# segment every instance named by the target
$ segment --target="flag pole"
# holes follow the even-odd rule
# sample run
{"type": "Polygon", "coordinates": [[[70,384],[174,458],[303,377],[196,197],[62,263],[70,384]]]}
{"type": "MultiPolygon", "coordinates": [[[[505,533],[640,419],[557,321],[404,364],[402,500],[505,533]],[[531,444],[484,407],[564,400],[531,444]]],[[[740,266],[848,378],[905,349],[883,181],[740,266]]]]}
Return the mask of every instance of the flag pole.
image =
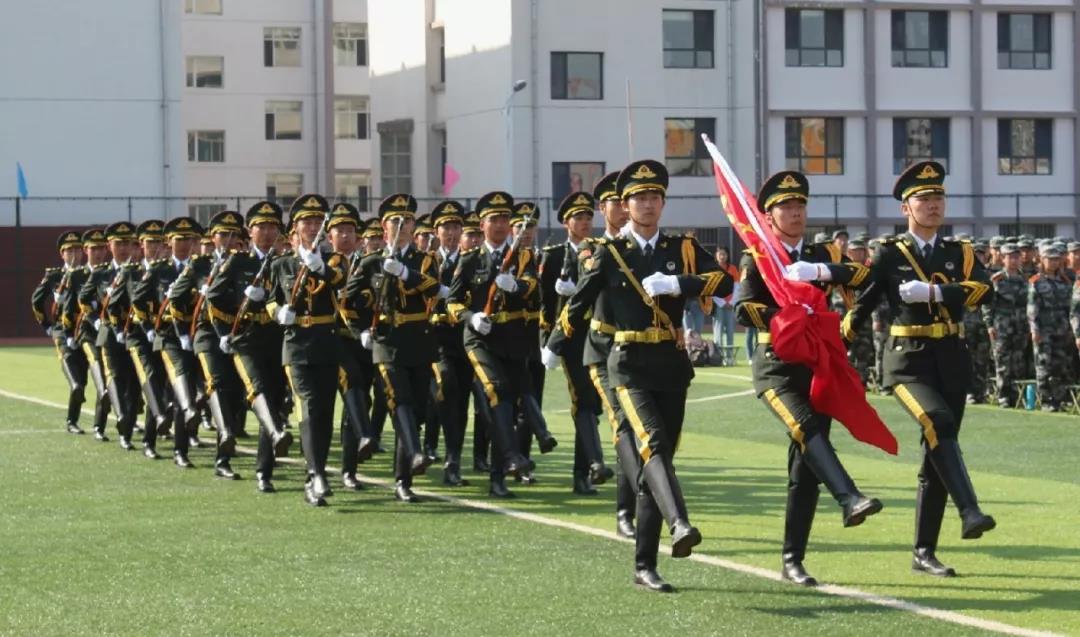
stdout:
{"type": "Polygon", "coordinates": [[[628,162],[632,162],[635,156],[634,152],[633,131],[633,126],[631,114],[631,87],[629,77],[625,78],[625,93],[626,103],[625,108],[627,128],[628,152],[628,162]]]}

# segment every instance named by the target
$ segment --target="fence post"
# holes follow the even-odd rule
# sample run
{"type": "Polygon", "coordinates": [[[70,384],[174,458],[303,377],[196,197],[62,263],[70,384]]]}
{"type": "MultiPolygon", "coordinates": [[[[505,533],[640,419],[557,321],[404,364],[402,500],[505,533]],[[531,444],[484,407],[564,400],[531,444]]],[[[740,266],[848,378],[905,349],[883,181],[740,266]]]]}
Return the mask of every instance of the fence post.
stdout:
{"type": "Polygon", "coordinates": [[[1023,234],[1021,228],[1020,229],[1021,223],[1020,198],[1020,194],[1014,194],[1015,211],[1015,215],[1017,228],[1017,234],[1023,234]]]}
{"type": "Polygon", "coordinates": [[[24,315],[22,308],[23,293],[22,288],[23,261],[22,257],[21,216],[21,197],[17,196],[15,200],[14,257],[14,293],[18,309],[15,313],[15,333],[18,337],[23,335],[24,315]]]}
{"type": "Polygon", "coordinates": [[[127,219],[128,223],[133,223],[133,205],[132,198],[128,196],[127,201],[127,219]]]}
{"type": "Polygon", "coordinates": [[[236,199],[236,210],[238,214],[243,215],[244,213],[241,209],[241,198],[238,196],[236,199]]]}
{"type": "Polygon", "coordinates": [[[838,227],[840,225],[839,222],[838,208],[839,196],[834,196],[833,198],[834,204],[833,209],[834,215],[834,226],[838,227]]]}

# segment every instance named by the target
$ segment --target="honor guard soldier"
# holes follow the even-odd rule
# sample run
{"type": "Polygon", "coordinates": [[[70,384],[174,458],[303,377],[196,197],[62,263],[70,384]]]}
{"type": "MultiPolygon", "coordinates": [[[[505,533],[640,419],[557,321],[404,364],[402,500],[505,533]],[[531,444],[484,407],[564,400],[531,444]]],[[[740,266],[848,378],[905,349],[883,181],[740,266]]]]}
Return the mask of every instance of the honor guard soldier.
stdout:
{"type": "Polygon", "coordinates": [[[268,309],[284,329],[284,345],[282,359],[299,411],[302,446],[307,466],[307,480],[305,484],[305,501],[314,506],[326,506],[325,498],[332,494],[326,475],[326,466],[332,439],[335,398],[340,366],[340,338],[337,333],[337,292],[345,283],[347,266],[341,255],[325,250],[320,244],[325,235],[324,222],[329,209],[326,199],[316,194],[305,194],[297,198],[290,210],[290,224],[297,234],[297,253],[276,258],[272,263],[268,309]]]}
{"type": "MultiPolygon", "coordinates": [[[[161,326],[156,331],[162,343],[170,343],[169,348],[193,354],[201,371],[212,421],[217,433],[217,448],[215,460],[215,476],[228,480],[240,479],[231,466],[231,459],[235,454],[235,439],[240,428],[238,422],[247,411],[241,390],[241,383],[232,355],[222,352],[217,334],[212,324],[204,293],[217,277],[237,237],[243,230],[243,220],[238,212],[225,210],[210,218],[208,233],[214,247],[213,251],[191,257],[174,281],[166,288],[168,308],[159,307],[157,311],[161,316],[161,326]],[[166,311],[170,320],[165,320],[166,311]]],[[[171,270],[176,266],[166,261],[166,266],[171,270]]],[[[162,271],[164,279],[172,275],[162,271]]]]}
{"type": "MultiPolygon", "coordinates": [[[[338,330],[342,349],[338,387],[343,403],[340,440],[342,451],[342,483],[345,488],[354,491],[362,488],[356,476],[358,464],[371,458],[376,445],[376,436],[371,427],[369,404],[372,368],[371,355],[361,344],[360,335],[369,325],[359,326],[357,311],[350,306],[345,289],[339,290],[338,330]]],[[[327,222],[327,235],[334,252],[342,255],[349,279],[358,275],[363,254],[359,247],[358,228],[362,223],[355,207],[347,203],[338,203],[333,206],[327,222]]]]}
{"type": "MultiPolygon", "coordinates": [[[[433,367],[436,384],[436,405],[445,443],[445,460],[443,472],[443,484],[450,486],[467,486],[468,482],[461,476],[462,455],[468,416],[469,398],[474,374],[464,349],[464,326],[448,311],[446,298],[436,301],[431,317],[438,346],[438,355],[433,367]]],[[[435,254],[439,284],[449,289],[457,264],[461,257],[460,243],[463,227],[463,207],[458,201],[446,200],[436,204],[431,213],[431,220],[439,244],[435,254]]]]}
{"type": "Polygon", "coordinates": [[[942,577],[955,575],[955,571],[940,562],[935,553],[948,494],[959,509],[963,539],[975,539],[995,527],[995,520],[981,512],[958,441],[972,365],[960,328],[964,312],[990,300],[993,294],[988,277],[969,243],[945,240],[937,235],[945,218],[944,167],[935,161],[916,162],[899,176],[893,192],[908,223],[908,232],[883,242],[872,263],[864,288],[841,326],[848,341],[884,297],[888,302],[888,339],[884,353],[884,385],[891,387],[899,402],[921,426],[923,457],[916,500],[916,531],[912,570],[942,577]]]}
{"type": "MultiPolygon", "coordinates": [[[[622,537],[633,538],[635,534],[634,521],[639,478],[642,464],[641,457],[637,451],[634,432],[619,402],[615,389],[610,383],[607,362],[614,344],[613,337],[615,330],[611,322],[610,293],[602,290],[596,299],[584,348],[582,362],[588,367],[589,375],[610,422],[616,451],[616,531],[622,537]]],[[[593,194],[604,220],[604,234],[598,241],[587,240],[584,250],[579,252],[579,266],[592,256],[598,245],[617,240],[628,219],[628,213],[622,202],[617,189],[618,170],[603,176],[595,187],[593,194]]]]}
{"type": "Polygon", "coordinates": [[[436,354],[436,342],[429,310],[437,298],[445,298],[447,290],[439,284],[435,256],[416,249],[411,239],[415,224],[416,200],[408,193],[391,194],[381,202],[378,211],[388,242],[383,252],[368,254],[361,263],[359,272],[347,287],[346,295],[352,303],[367,310],[360,315],[368,321],[368,328],[361,333],[362,345],[372,351],[379,391],[384,395],[396,435],[394,467],[396,499],[403,502],[418,502],[411,489],[413,476],[423,474],[432,461],[420,445],[419,416],[425,413],[436,354]]]}
{"type": "MultiPolygon", "coordinates": [[[[473,405],[473,471],[482,474],[490,474],[489,456],[490,440],[488,434],[491,426],[486,418],[490,415],[483,387],[474,374],[471,389],[473,405]]],[[[483,244],[484,236],[479,217],[476,211],[470,211],[465,215],[459,247],[459,255],[479,247],[483,244]]]]}
{"type": "MultiPolygon", "coordinates": [[[[371,396],[371,422],[372,430],[376,436],[376,453],[386,452],[381,442],[387,416],[386,397],[376,389],[375,379],[377,375],[374,364],[371,360],[371,350],[362,350],[367,353],[365,358],[361,359],[365,371],[368,375],[364,382],[364,394],[371,396]]],[[[385,244],[385,239],[381,220],[376,216],[364,222],[364,230],[362,236],[364,248],[363,256],[383,251],[385,244]]]]}
{"type": "MultiPolygon", "coordinates": [[[[177,217],[164,224],[164,237],[170,249],[170,257],[153,261],[134,290],[133,303],[136,318],[148,341],[161,356],[174,399],[173,409],[174,431],[174,462],[180,468],[192,468],[187,452],[195,440],[194,436],[200,416],[195,398],[196,379],[199,373],[190,337],[181,344],[180,335],[171,325],[173,316],[168,310],[168,292],[188,267],[203,231],[202,227],[192,218],[177,217]]],[[[230,448],[235,443],[227,440],[230,448]]]]}
{"type": "Polygon", "coordinates": [[[276,256],[273,249],[283,227],[281,207],[271,201],[260,201],[253,205],[245,214],[245,223],[252,236],[251,250],[247,252],[234,252],[228,255],[212,277],[208,277],[204,294],[209,317],[218,339],[218,347],[223,354],[233,356],[234,364],[246,391],[246,399],[260,424],[260,429],[256,464],[257,490],[263,494],[276,491],[271,481],[275,457],[286,456],[293,441],[292,434],[285,429],[284,397],[288,389],[282,366],[283,329],[273,319],[267,308],[267,286],[270,265],[276,256]]]}
{"type": "Polygon", "coordinates": [[[513,497],[505,484],[505,475],[519,477],[535,468],[516,448],[514,405],[530,390],[527,363],[529,347],[526,313],[535,295],[540,294],[530,249],[522,251],[510,239],[510,219],[514,203],[508,192],[494,191],[479,198],[476,210],[483,230],[484,240],[480,247],[462,253],[453,276],[447,307],[458,322],[465,324],[464,337],[465,350],[485,397],[476,406],[486,413],[480,418],[489,425],[488,433],[493,444],[490,465],[490,494],[496,497],[513,497]]]}
{"type": "Polygon", "coordinates": [[[106,227],[105,234],[112,260],[106,267],[94,270],[79,292],[79,302],[85,313],[92,316],[97,334],[96,342],[104,367],[111,407],[116,418],[121,447],[128,451],[134,448],[131,442],[140,401],[140,388],[134,367],[126,349],[125,321],[131,305],[125,282],[128,272],[138,268],[132,261],[135,255],[135,227],[126,222],[118,222],[106,227]]]}
{"type": "Polygon", "coordinates": [[[590,329],[589,314],[603,290],[610,294],[610,325],[614,326],[614,344],[608,360],[609,379],[634,430],[643,466],[636,518],[635,583],[652,591],[669,592],[674,589],[657,574],[656,563],[662,523],[666,520],[672,536],[672,557],[685,559],[701,541],[701,533],[690,524],[686,504],[674,471],[673,455],[682,430],[687,391],[694,372],[684,348],[679,321],[687,298],[725,296],[733,290],[731,276],[719,271],[716,261],[691,237],[678,238],[659,231],[668,183],[668,172],[662,163],[652,160],[638,160],[621,170],[616,185],[630,216],[625,238],[601,244],[581,265],[582,274],[573,297],[565,304],[542,356],[546,366],[553,367],[577,332],[590,329]]]}
{"type": "Polygon", "coordinates": [[[83,244],[81,235],[75,231],[66,231],[58,237],[57,248],[63,262],[63,266],[46,268],[45,275],[31,295],[32,311],[38,323],[53,341],[69,391],[66,428],[69,434],[84,434],[78,423],[82,404],[85,400],[85,390],[88,372],[88,362],[85,354],[72,337],[73,321],[63,310],[78,290],[73,288],[72,282],[76,272],[82,269],[83,244]]]}
{"type": "MultiPolygon", "coordinates": [[[[806,572],[803,564],[819,496],[819,482],[824,484],[841,508],[844,528],[856,526],[882,509],[881,501],[863,496],[838,457],[829,440],[831,421],[829,417],[814,410],[810,398],[812,370],[807,366],[787,363],[777,358],[771,346],[770,321],[780,308],[764,281],[752,255],[747,250],[740,265],[742,276],[736,307],[736,316],[741,325],[758,329],[757,345],[751,362],[755,392],[769,410],[787,427],[789,437],[787,498],[781,573],[784,578],[800,585],[814,586],[818,582],[806,572]]],[[[825,292],[832,286],[859,286],[870,272],[865,264],[849,261],[834,243],[803,244],[809,187],[807,176],[795,171],[781,171],[765,181],[757,196],[759,208],[765,214],[791,260],[785,275],[790,280],[808,282],[825,292]]]]}
{"type": "Polygon", "coordinates": [[[431,252],[434,247],[434,243],[435,235],[431,217],[431,214],[417,216],[413,233],[413,241],[417,250],[421,252],[431,252]]]}
{"type": "Polygon", "coordinates": [[[110,404],[104,368],[100,350],[96,345],[97,329],[93,326],[96,317],[91,309],[80,301],[83,287],[95,272],[108,267],[109,253],[103,229],[94,228],[85,231],[82,235],[83,248],[86,256],[86,264],[74,270],[70,278],[70,293],[62,297],[61,318],[66,344],[83,352],[87,360],[87,373],[95,385],[96,395],[93,426],[95,439],[101,442],[107,442],[106,427],[110,404]]]}
{"type": "MultiPolygon", "coordinates": [[[[593,485],[605,482],[608,477],[604,463],[598,427],[599,399],[583,360],[585,345],[590,330],[579,330],[563,344],[562,363],[571,401],[571,415],[575,429],[575,441],[573,471],[573,492],[582,495],[594,495],[598,493],[593,485]]],[[[563,199],[558,208],[558,220],[567,229],[567,241],[544,248],[540,266],[540,282],[544,323],[553,326],[563,307],[577,290],[579,254],[582,250],[590,251],[585,242],[591,232],[595,201],[591,194],[584,192],[572,192],[563,199]]],[[[543,336],[548,338],[550,329],[543,336]]]]}

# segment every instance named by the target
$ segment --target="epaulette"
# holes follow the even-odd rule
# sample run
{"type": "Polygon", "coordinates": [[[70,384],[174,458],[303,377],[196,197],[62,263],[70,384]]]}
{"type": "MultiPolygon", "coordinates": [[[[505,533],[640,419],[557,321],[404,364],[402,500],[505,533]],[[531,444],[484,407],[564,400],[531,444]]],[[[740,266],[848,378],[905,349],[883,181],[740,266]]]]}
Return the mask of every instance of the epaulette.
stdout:
{"type": "Polygon", "coordinates": [[[93,270],[97,271],[102,270],[103,270],[109,267],[109,262],[103,262],[93,266],[93,270]]]}
{"type": "Polygon", "coordinates": [[[902,240],[903,236],[892,236],[879,241],[883,244],[889,244],[896,243],[902,240]]]}
{"type": "Polygon", "coordinates": [[[192,262],[211,258],[211,255],[205,254],[199,254],[197,255],[193,255],[191,258],[192,262]]]}
{"type": "Polygon", "coordinates": [[[552,251],[557,248],[563,245],[564,244],[551,244],[544,246],[541,250],[546,253],[552,251]]]}
{"type": "Polygon", "coordinates": [[[479,247],[475,247],[463,251],[461,252],[461,256],[466,256],[475,253],[479,251],[479,247]]]}
{"type": "Polygon", "coordinates": [[[60,267],[46,267],[45,269],[45,273],[48,274],[53,274],[61,271],[63,269],[60,267]]]}
{"type": "Polygon", "coordinates": [[[971,240],[951,238],[952,237],[943,239],[943,243],[956,244],[971,244],[971,240]]]}

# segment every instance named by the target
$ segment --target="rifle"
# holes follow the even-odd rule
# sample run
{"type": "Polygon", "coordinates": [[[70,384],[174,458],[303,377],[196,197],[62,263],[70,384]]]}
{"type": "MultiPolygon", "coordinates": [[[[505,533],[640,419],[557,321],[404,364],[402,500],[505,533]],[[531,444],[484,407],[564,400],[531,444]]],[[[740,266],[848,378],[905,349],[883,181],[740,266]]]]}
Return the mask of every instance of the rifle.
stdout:
{"type": "Polygon", "coordinates": [[[126,266],[132,262],[133,256],[129,256],[128,260],[123,264],[118,267],[117,272],[109,286],[109,291],[105,296],[99,314],[99,318],[103,323],[108,322],[108,307],[111,300],[112,293],[122,282],[126,266]]]}
{"type": "MultiPolygon", "coordinates": [[[[392,277],[384,272],[379,291],[374,300],[371,329],[375,331],[379,322],[379,318],[389,292],[392,277]]],[[[393,258],[394,254],[396,250],[404,220],[402,217],[397,217],[390,222],[395,226],[388,247],[388,258],[393,258]],[[396,220],[396,224],[392,223],[396,220]]]]}
{"type": "MultiPolygon", "coordinates": [[[[504,274],[508,272],[512,264],[514,256],[518,249],[521,240],[524,234],[524,230],[517,234],[503,258],[502,262],[500,265],[499,274],[504,274]]],[[[489,287],[487,298],[484,308],[484,314],[489,316],[493,313],[494,309],[495,298],[498,291],[494,278],[489,287]]]]}
{"type": "MultiPolygon", "coordinates": [[[[269,273],[269,267],[275,256],[276,247],[272,246],[265,256],[259,270],[249,285],[256,287],[261,287],[265,279],[269,273]]],[[[245,295],[244,299],[236,313],[232,327],[230,331],[230,338],[234,337],[239,330],[243,315],[247,312],[250,305],[251,299],[245,295]]]]}
{"type": "MultiPolygon", "coordinates": [[[[59,284],[56,289],[56,294],[59,295],[65,290],[70,280],[71,273],[74,269],[70,267],[65,267],[65,271],[59,284]]],[[[59,313],[58,304],[55,298],[51,310],[51,323],[55,324],[58,313],[59,313]]]]}
{"type": "MultiPolygon", "coordinates": [[[[194,307],[189,334],[190,338],[194,341],[197,330],[198,321],[205,302],[205,295],[197,292],[199,296],[194,307]]],[[[216,260],[207,278],[205,284],[208,288],[213,282],[226,260],[224,253],[216,254],[216,260]]]]}
{"type": "MultiPolygon", "coordinates": [[[[288,306],[295,308],[296,301],[298,300],[300,291],[305,288],[307,280],[310,275],[310,271],[306,265],[302,265],[297,275],[291,290],[288,306]]],[[[326,237],[326,225],[324,224],[319,231],[312,243],[312,251],[319,249],[319,246],[326,237]]],[[[300,247],[302,248],[302,238],[300,247]]]]}

